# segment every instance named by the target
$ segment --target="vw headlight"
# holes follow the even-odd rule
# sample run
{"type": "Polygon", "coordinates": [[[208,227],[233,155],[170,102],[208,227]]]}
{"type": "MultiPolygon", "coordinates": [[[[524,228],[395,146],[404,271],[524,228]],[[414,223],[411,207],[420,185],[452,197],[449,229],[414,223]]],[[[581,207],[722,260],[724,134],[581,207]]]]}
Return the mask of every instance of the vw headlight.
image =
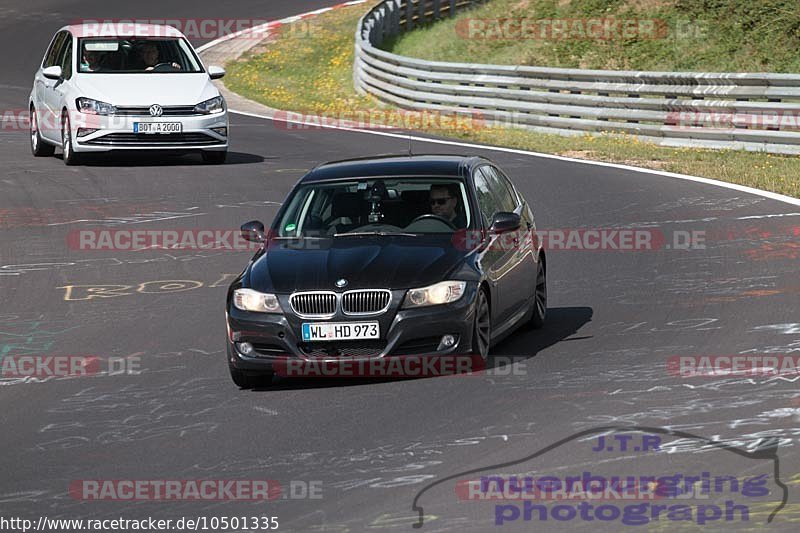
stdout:
{"type": "Polygon", "coordinates": [[[195,112],[205,114],[210,114],[223,112],[225,109],[225,102],[222,96],[218,96],[207,100],[196,105],[194,109],[195,112]]]}
{"type": "Polygon", "coordinates": [[[268,313],[280,313],[281,309],[277,297],[273,294],[263,293],[250,289],[243,288],[234,290],[233,299],[233,303],[236,308],[241,310],[248,311],[268,313]]]}
{"type": "Polygon", "coordinates": [[[116,112],[116,108],[114,105],[104,102],[91,99],[89,98],[81,97],[76,99],[76,106],[79,112],[87,114],[104,115],[114,115],[116,112]]]}
{"type": "Polygon", "coordinates": [[[465,294],[466,282],[462,281],[444,281],[424,288],[410,289],[407,293],[403,304],[403,308],[412,308],[450,303],[458,300],[465,294]]]}

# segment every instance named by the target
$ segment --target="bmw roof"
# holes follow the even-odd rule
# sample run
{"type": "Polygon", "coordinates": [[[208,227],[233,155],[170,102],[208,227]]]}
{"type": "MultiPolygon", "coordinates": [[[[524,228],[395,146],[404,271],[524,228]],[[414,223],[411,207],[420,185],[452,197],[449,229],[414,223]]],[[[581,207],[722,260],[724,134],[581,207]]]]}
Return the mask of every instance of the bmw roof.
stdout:
{"type": "Polygon", "coordinates": [[[487,160],[476,156],[468,156],[447,154],[443,155],[425,154],[427,155],[397,155],[377,156],[329,162],[318,166],[304,176],[301,182],[312,182],[346,178],[388,176],[396,177],[403,176],[447,176],[458,177],[464,175],[462,169],[469,168],[479,162],[487,160]]]}

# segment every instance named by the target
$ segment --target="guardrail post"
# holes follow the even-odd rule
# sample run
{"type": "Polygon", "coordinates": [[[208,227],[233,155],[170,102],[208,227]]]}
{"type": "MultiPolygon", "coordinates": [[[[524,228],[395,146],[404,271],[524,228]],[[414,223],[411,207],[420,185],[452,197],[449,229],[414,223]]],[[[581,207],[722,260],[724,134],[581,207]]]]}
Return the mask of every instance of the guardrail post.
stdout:
{"type": "Polygon", "coordinates": [[[405,12],[406,16],[406,26],[405,30],[408,31],[414,28],[413,13],[414,5],[412,0],[406,0],[406,8],[405,12]]]}
{"type": "Polygon", "coordinates": [[[384,41],[386,33],[386,8],[383,4],[379,9],[376,14],[378,17],[378,37],[377,44],[382,44],[384,41]]]}
{"type": "Polygon", "coordinates": [[[362,28],[365,15],[359,19],[355,33],[355,39],[354,54],[353,69],[352,73],[355,90],[359,95],[364,96],[368,95],[361,85],[361,63],[360,54],[362,39],[362,28]]]}
{"type": "Polygon", "coordinates": [[[366,34],[367,40],[371,45],[373,42],[373,37],[374,33],[373,30],[375,22],[371,19],[365,23],[366,34]]]}
{"type": "Polygon", "coordinates": [[[434,20],[438,20],[440,17],[440,0],[433,0],[433,16],[434,20]]]}
{"type": "Polygon", "coordinates": [[[390,31],[392,36],[398,35],[400,32],[400,0],[393,0],[389,2],[390,10],[390,31]]]}

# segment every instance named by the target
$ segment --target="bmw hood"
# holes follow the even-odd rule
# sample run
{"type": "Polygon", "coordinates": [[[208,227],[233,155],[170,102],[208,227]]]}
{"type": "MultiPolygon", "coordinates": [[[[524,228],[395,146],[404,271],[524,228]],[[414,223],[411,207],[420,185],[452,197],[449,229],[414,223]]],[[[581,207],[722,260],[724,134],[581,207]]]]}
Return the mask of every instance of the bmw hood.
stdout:
{"type": "Polygon", "coordinates": [[[76,85],[81,96],[99,100],[117,106],[146,106],[157,104],[164,106],[185,105],[193,105],[220,95],[206,73],[186,74],[177,73],[119,74],[89,73],[91,74],[80,74],[76,85]]]}
{"type": "MultiPolygon", "coordinates": [[[[297,241],[293,243],[272,240],[267,252],[252,264],[249,274],[249,286],[257,291],[285,294],[300,290],[337,290],[337,280],[345,279],[347,283],[343,290],[366,288],[404,289],[425,286],[449,278],[464,265],[467,252],[455,248],[449,236],[428,237],[342,237],[333,239],[297,241]]],[[[459,279],[463,279],[463,273],[459,272],[459,279]]]]}

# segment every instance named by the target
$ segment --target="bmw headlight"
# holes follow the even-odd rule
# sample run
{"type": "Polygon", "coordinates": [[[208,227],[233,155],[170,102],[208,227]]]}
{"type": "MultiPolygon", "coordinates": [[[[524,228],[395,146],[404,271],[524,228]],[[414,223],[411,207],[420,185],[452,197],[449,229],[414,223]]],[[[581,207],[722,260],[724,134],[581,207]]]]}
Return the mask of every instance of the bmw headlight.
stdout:
{"type": "Polygon", "coordinates": [[[236,308],[241,310],[248,311],[268,313],[280,313],[281,309],[277,297],[273,294],[263,293],[250,289],[243,288],[234,290],[233,299],[233,303],[236,308]]]}
{"type": "Polygon", "coordinates": [[[218,96],[207,100],[196,105],[194,109],[195,112],[205,114],[210,114],[223,112],[225,109],[225,102],[222,96],[218,96]]]}
{"type": "Polygon", "coordinates": [[[91,99],[89,98],[81,97],[76,99],[76,106],[79,112],[87,114],[104,115],[114,115],[116,112],[116,107],[111,104],[104,102],[91,99]]]}
{"type": "Polygon", "coordinates": [[[412,308],[450,303],[458,300],[464,295],[466,287],[466,282],[462,281],[444,281],[423,288],[411,289],[407,292],[402,308],[412,308]]]}

